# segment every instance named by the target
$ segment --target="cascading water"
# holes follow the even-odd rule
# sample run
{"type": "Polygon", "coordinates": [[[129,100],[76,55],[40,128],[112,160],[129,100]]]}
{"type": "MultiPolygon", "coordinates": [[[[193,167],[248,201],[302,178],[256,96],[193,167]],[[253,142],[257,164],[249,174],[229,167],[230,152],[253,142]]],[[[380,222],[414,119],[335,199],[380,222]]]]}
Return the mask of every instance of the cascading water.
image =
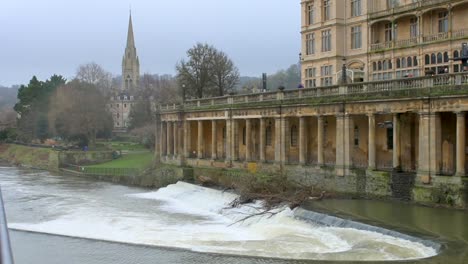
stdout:
{"type": "Polygon", "coordinates": [[[256,208],[260,204],[251,204],[236,208],[226,208],[229,203],[238,196],[233,194],[182,182],[151,192],[142,192],[142,189],[119,186],[103,183],[91,188],[84,183],[73,186],[65,185],[63,178],[47,175],[25,174],[17,178],[0,175],[0,183],[11,191],[9,199],[22,204],[17,210],[11,210],[9,216],[17,213],[21,214],[8,220],[10,228],[21,230],[128,243],[188,249],[193,251],[293,259],[364,260],[396,260],[426,258],[437,254],[437,250],[421,243],[379,233],[350,228],[326,227],[294,218],[294,212],[286,208],[277,208],[277,214],[257,216],[238,222],[250,214],[258,212],[256,208]]]}

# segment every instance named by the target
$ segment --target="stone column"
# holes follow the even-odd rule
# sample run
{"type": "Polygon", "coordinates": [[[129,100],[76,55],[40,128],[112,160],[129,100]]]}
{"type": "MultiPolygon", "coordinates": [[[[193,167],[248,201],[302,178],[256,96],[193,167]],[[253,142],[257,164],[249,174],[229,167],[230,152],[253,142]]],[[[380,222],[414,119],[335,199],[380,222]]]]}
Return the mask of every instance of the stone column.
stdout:
{"type": "Polygon", "coordinates": [[[345,161],[344,154],[344,147],[345,143],[344,136],[345,131],[344,130],[345,126],[344,121],[344,114],[340,114],[336,115],[336,140],[335,144],[336,144],[335,162],[336,174],[339,176],[344,176],[344,159],[345,161]]]}
{"type": "Polygon", "coordinates": [[[422,183],[430,183],[432,176],[440,173],[441,151],[441,126],[439,113],[431,113],[423,112],[420,113],[419,130],[419,149],[418,172],[418,181],[422,183]]]}
{"type": "Polygon", "coordinates": [[[154,137],[155,143],[155,151],[154,155],[155,161],[156,164],[160,163],[161,159],[161,155],[160,140],[160,133],[161,122],[159,118],[159,115],[156,115],[155,130],[155,139],[154,137]]]}
{"type": "Polygon", "coordinates": [[[373,114],[369,114],[368,117],[369,122],[368,127],[368,170],[372,170],[376,169],[376,154],[375,133],[375,115],[373,114]]]}
{"type": "Polygon", "coordinates": [[[354,122],[352,116],[351,116],[347,114],[344,117],[344,135],[343,133],[344,141],[344,166],[346,170],[352,167],[353,164],[352,159],[353,144],[354,134],[354,122]]]}
{"type": "Polygon", "coordinates": [[[178,121],[174,121],[173,124],[173,153],[174,159],[177,158],[178,152],[178,145],[179,141],[178,136],[179,135],[178,130],[179,132],[178,125],[178,121]]]}
{"type": "Polygon", "coordinates": [[[397,170],[401,170],[401,165],[400,136],[400,118],[399,113],[394,113],[393,116],[393,169],[397,170]]]}
{"type": "Polygon", "coordinates": [[[287,159],[286,158],[286,148],[287,146],[286,141],[287,143],[286,136],[286,130],[288,127],[288,123],[286,117],[283,117],[279,120],[281,120],[281,134],[280,132],[281,140],[281,148],[280,146],[281,154],[280,152],[281,162],[284,163],[285,163],[287,159]]]}
{"type": "Polygon", "coordinates": [[[465,151],[466,145],[465,147],[466,141],[465,116],[465,112],[457,112],[457,123],[456,138],[457,136],[456,145],[456,175],[459,176],[465,176],[465,151]]]}
{"type": "Polygon", "coordinates": [[[167,140],[166,147],[166,153],[168,157],[172,154],[172,146],[171,142],[172,126],[172,122],[166,122],[167,127],[166,132],[166,142],[167,140]]]}
{"type": "Polygon", "coordinates": [[[232,122],[232,160],[234,161],[238,160],[238,141],[239,143],[238,136],[238,121],[235,119],[233,119],[232,122]]]}
{"type": "Polygon", "coordinates": [[[245,120],[246,124],[246,143],[245,141],[246,145],[245,151],[246,151],[245,155],[246,161],[251,161],[251,154],[252,150],[251,141],[252,143],[251,136],[251,119],[247,119],[245,120]]]}
{"type": "Polygon", "coordinates": [[[199,120],[198,121],[198,130],[197,147],[197,157],[198,159],[202,159],[203,157],[203,121],[199,120]]]}
{"type": "Polygon", "coordinates": [[[282,147],[281,142],[281,130],[282,132],[281,125],[281,118],[276,116],[275,121],[275,162],[280,163],[281,163],[281,151],[282,147]]]}
{"type": "Polygon", "coordinates": [[[322,116],[318,116],[317,119],[317,162],[319,165],[323,165],[324,163],[324,153],[323,148],[324,134],[323,136],[324,128],[324,117],[322,116]]]}
{"type": "Polygon", "coordinates": [[[265,144],[266,140],[266,127],[265,122],[267,121],[263,118],[261,118],[260,121],[260,134],[259,132],[260,138],[259,146],[260,150],[260,162],[265,162],[266,160],[265,154],[266,148],[265,144]]]}
{"type": "Polygon", "coordinates": [[[226,121],[226,141],[225,146],[226,158],[225,162],[228,163],[230,163],[232,158],[231,154],[232,150],[232,120],[228,119],[226,121]]]}
{"type": "Polygon", "coordinates": [[[189,127],[190,125],[189,121],[185,120],[183,122],[183,142],[184,140],[183,147],[183,152],[184,158],[189,158],[190,156],[190,131],[189,127]]]}
{"type": "Polygon", "coordinates": [[[164,149],[165,141],[165,128],[164,126],[165,122],[161,121],[159,131],[159,141],[160,153],[161,157],[164,157],[165,155],[165,147],[164,149]]]}
{"type": "Polygon", "coordinates": [[[212,160],[216,160],[217,158],[217,124],[216,120],[212,120],[211,122],[212,128],[212,137],[211,152],[211,156],[212,160]]]}
{"type": "Polygon", "coordinates": [[[303,165],[306,163],[306,154],[305,156],[306,149],[305,130],[305,117],[301,116],[300,118],[299,116],[299,140],[298,145],[299,143],[299,162],[302,166],[303,165]]]}

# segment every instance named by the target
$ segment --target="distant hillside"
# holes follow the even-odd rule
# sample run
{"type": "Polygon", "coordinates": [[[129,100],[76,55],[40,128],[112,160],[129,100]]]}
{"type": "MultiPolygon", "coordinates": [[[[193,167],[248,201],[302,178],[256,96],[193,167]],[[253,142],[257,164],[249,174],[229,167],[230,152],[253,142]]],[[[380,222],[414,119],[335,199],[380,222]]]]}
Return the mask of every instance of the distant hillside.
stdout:
{"type": "Polygon", "coordinates": [[[17,100],[18,85],[11,88],[4,87],[0,86],[0,110],[7,109],[5,108],[10,108],[10,109],[16,104],[17,100]]]}

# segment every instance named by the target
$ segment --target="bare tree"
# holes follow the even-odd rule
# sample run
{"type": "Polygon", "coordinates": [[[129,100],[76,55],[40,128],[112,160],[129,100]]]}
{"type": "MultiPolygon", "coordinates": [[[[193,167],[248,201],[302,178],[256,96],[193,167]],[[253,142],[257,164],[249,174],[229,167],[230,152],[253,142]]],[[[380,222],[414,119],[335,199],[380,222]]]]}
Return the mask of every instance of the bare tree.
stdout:
{"type": "Polygon", "coordinates": [[[108,131],[112,129],[113,122],[112,117],[105,107],[105,99],[94,85],[76,80],[71,81],[57,90],[52,98],[54,107],[52,108],[53,113],[49,115],[55,118],[56,133],[66,138],[72,138],[78,136],[86,138],[90,147],[95,146],[96,135],[100,132],[108,131]]]}
{"type": "Polygon", "coordinates": [[[179,83],[185,84],[187,88],[186,95],[199,98],[203,98],[206,94],[204,93],[211,83],[212,78],[211,73],[213,58],[215,54],[215,48],[207,44],[197,43],[196,45],[187,51],[188,61],[182,60],[176,67],[178,74],[179,83]]]}
{"type": "Polygon", "coordinates": [[[217,88],[218,96],[223,96],[226,92],[230,92],[235,87],[239,80],[239,72],[237,68],[232,61],[224,52],[220,51],[216,51],[212,63],[212,84],[217,88]]]}
{"type": "Polygon", "coordinates": [[[90,62],[92,63],[83,64],[78,67],[76,75],[76,79],[80,80],[80,81],[95,85],[104,95],[107,95],[110,91],[112,87],[113,80],[112,78],[112,74],[104,70],[101,66],[94,62],[90,62]]]}

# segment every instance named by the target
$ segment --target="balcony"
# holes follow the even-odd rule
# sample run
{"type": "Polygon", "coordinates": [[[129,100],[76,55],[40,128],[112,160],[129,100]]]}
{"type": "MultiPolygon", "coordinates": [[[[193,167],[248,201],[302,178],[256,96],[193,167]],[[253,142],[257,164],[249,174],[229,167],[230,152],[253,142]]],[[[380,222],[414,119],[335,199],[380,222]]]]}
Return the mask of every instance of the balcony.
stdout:
{"type": "Polygon", "coordinates": [[[452,38],[454,39],[466,37],[468,36],[468,28],[463,29],[457,30],[452,32],[452,38]]]}
{"type": "Polygon", "coordinates": [[[392,48],[392,44],[394,43],[390,41],[388,42],[381,43],[371,44],[371,51],[374,51],[388,49],[392,48]]]}
{"type": "Polygon", "coordinates": [[[416,37],[413,38],[401,40],[396,40],[394,46],[396,48],[401,48],[413,46],[418,44],[418,41],[416,37]]]}
{"type": "Polygon", "coordinates": [[[444,40],[448,39],[448,32],[440,32],[442,33],[438,33],[429,35],[425,35],[423,36],[423,40],[425,43],[428,42],[432,42],[437,41],[444,40]]]}
{"type": "MultiPolygon", "coordinates": [[[[373,12],[369,12],[369,18],[372,19],[393,15],[410,11],[415,10],[419,8],[429,7],[435,5],[456,2],[453,0],[421,0],[417,2],[404,5],[400,5],[393,7],[395,8],[390,8],[373,12]]],[[[460,0],[458,1],[462,1],[464,0],[460,0]]]]}

